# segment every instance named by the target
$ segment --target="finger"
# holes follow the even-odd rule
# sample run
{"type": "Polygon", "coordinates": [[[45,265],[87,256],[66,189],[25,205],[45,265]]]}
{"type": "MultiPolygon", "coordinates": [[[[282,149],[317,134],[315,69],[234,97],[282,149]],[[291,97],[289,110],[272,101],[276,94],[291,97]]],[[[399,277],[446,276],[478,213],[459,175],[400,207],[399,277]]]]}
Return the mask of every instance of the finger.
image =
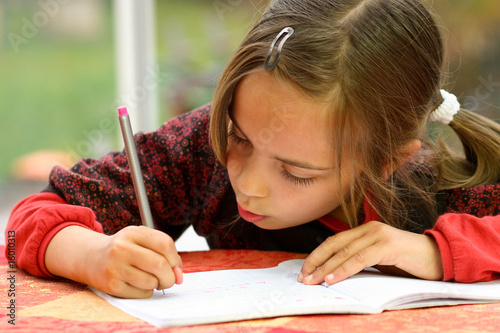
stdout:
{"type": "Polygon", "coordinates": [[[147,271],[140,269],[136,267],[127,265],[123,268],[123,272],[121,274],[121,280],[125,283],[131,287],[134,287],[138,289],[145,290],[152,290],[158,287],[159,283],[159,279],[153,274],[147,271]]]}
{"type": "MultiPolygon", "coordinates": [[[[311,273],[303,278],[303,282],[306,284],[318,284],[323,282],[328,275],[327,284],[330,281],[337,280],[338,275],[336,276],[333,272],[341,267],[345,270],[346,266],[342,266],[350,260],[350,264],[357,263],[356,267],[360,265],[364,265],[366,260],[366,249],[372,246],[376,241],[376,237],[368,233],[361,233],[358,238],[351,241],[338,250],[330,252],[330,258],[311,273]]],[[[367,266],[361,268],[356,272],[352,274],[355,274],[367,266]]],[[[348,271],[351,272],[352,268],[348,271]]],[[[342,274],[343,277],[346,274],[342,274]]]]}
{"type": "Polygon", "coordinates": [[[170,268],[165,267],[162,265],[158,265],[159,269],[155,270],[159,281],[159,288],[169,288],[175,283],[179,284],[182,283],[182,260],[176,249],[174,240],[169,236],[163,232],[142,226],[137,229],[137,231],[134,236],[134,240],[137,244],[149,249],[161,255],[166,258],[169,264],[170,268]],[[172,280],[172,268],[177,267],[178,274],[174,274],[174,280],[172,280]]]}
{"type": "Polygon", "coordinates": [[[124,296],[120,296],[124,298],[137,299],[149,298],[153,295],[154,291],[155,290],[146,290],[140,289],[130,286],[126,286],[125,289],[124,296]]]}
{"type": "Polygon", "coordinates": [[[114,274],[104,279],[106,285],[98,286],[94,286],[98,289],[115,296],[127,298],[144,298],[149,297],[152,295],[154,288],[158,283],[156,277],[150,274],[148,274],[131,266],[124,267],[122,266],[111,269],[109,273],[114,270],[114,274]]]}
{"type": "Polygon", "coordinates": [[[336,253],[336,247],[342,243],[342,239],[341,234],[337,234],[328,238],[309,254],[304,263],[298,277],[298,282],[303,282],[303,278],[308,276],[314,272],[319,267],[320,267],[331,257],[332,253],[336,253]]]}
{"type": "Polygon", "coordinates": [[[154,291],[153,289],[144,289],[138,288],[127,283],[123,281],[116,281],[113,287],[106,292],[111,295],[123,298],[134,298],[138,299],[143,298],[148,298],[152,296],[154,291]]]}
{"type": "Polygon", "coordinates": [[[378,263],[383,255],[383,247],[378,244],[374,244],[374,245],[362,248],[355,252],[350,256],[339,256],[340,258],[332,257],[328,262],[323,265],[321,270],[312,274],[311,279],[313,285],[324,281],[328,284],[334,284],[344,280],[358,273],[367,267],[370,267],[378,263]]]}
{"type": "Polygon", "coordinates": [[[164,256],[168,261],[172,267],[178,266],[181,267],[182,263],[181,259],[176,249],[174,240],[170,236],[163,232],[146,227],[142,226],[137,229],[139,231],[134,235],[134,239],[137,244],[156,252],[164,256]]]}
{"type": "Polygon", "coordinates": [[[156,289],[160,290],[167,289],[173,286],[174,282],[176,284],[182,284],[183,280],[183,273],[181,267],[177,266],[172,269],[173,276],[174,274],[173,279],[164,278],[160,279],[159,278],[159,283],[157,288],[156,289]]]}
{"type": "MultiPolygon", "coordinates": [[[[129,283],[135,286],[153,289],[154,288],[163,289],[170,288],[175,282],[176,284],[177,277],[173,270],[170,263],[164,256],[146,248],[136,245],[135,244],[134,254],[130,259],[130,265],[148,275],[154,276],[155,281],[154,285],[146,284],[146,281],[142,282],[133,280],[128,280],[129,283]]],[[[133,276],[139,278],[141,277],[137,274],[133,276]]],[[[142,275],[146,280],[145,275],[142,275]]],[[[181,277],[182,279],[182,272],[181,277]]]]}
{"type": "Polygon", "coordinates": [[[176,284],[181,284],[183,281],[183,275],[182,268],[178,266],[177,266],[173,268],[173,271],[175,275],[176,284]]]}
{"type": "Polygon", "coordinates": [[[356,240],[365,237],[368,233],[367,229],[364,225],[347,231],[342,232],[328,238],[307,257],[298,278],[299,283],[304,281],[302,279],[310,275],[318,269],[321,269],[322,265],[338,252],[356,240]]]}
{"type": "MultiPolygon", "coordinates": [[[[120,231],[121,237],[129,240],[129,243],[133,244],[133,251],[127,253],[133,253],[125,258],[130,264],[146,272],[154,274],[157,278],[159,282],[157,288],[170,288],[175,282],[180,283],[182,280],[182,261],[175,247],[173,239],[163,232],[142,226],[130,226],[120,231]],[[172,272],[173,267],[178,267],[181,273],[176,275],[172,272]],[[175,281],[178,276],[179,281],[175,281]]],[[[123,251],[119,251],[119,254],[123,255],[123,251]]]]}

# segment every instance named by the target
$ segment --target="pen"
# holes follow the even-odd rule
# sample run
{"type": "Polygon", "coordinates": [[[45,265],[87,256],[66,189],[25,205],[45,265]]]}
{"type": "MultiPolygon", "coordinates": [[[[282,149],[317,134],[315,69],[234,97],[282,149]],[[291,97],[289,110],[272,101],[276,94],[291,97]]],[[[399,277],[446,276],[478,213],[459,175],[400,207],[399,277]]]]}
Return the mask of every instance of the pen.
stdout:
{"type": "Polygon", "coordinates": [[[123,137],[128,161],[129,167],[131,171],[132,180],[138,203],[142,224],[153,229],[154,229],[153,220],[145,188],[140,165],[138,157],[129,116],[128,112],[126,107],[123,106],[118,108],[118,116],[123,137]]]}

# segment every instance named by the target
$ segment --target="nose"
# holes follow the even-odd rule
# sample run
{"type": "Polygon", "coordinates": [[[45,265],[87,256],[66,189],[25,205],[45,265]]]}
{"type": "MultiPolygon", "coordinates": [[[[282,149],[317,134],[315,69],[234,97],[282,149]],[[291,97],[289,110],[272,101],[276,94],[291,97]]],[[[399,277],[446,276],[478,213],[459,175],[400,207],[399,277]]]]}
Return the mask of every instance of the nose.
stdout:
{"type": "Polygon", "coordinates": [[[241,164],[241,168],[237,178],[237,186],[239,191],[243,194],[248,197],[266,197],[269,193],[269,182],[264,169],[261,163],[255,158],[250,158],[245,161],[246,162],[241,164]]]}

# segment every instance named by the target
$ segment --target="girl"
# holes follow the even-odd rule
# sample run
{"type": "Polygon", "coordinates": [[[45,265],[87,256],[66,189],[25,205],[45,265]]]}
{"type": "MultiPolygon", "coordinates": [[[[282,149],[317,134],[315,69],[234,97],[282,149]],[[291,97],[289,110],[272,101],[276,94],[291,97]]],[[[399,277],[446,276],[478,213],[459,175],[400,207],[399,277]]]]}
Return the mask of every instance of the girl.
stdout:
{"type": "Polygon", "coordinates": [[[69,170],[54,167],[47,190],[22,200],[12,212],[7,230],[16,230],[17,265],[33,274],[51,277],[59,276],[79,281],[111,294],[124,297],[148,297],[155,288],[163,289],[182,282],[182,264],[173,242],[191,223],[213,248],[238,248],[310,252],[298,279],[307,284],[336,283],[371,265],[384,271],[435,280],[484,281],[500,277],[500,125],[461,108],[454,96],[442,90],[443,45],[438,27],[428,9],[418,0],[274,0],[229,62],[216,89],[213,103],[167,122],[155,132],[135,135],[156,230],[141,227],[125,153],[113,152],[98,160],[83,159],[69,170]],[[454,153],[438,135],[445,125],[452,127],[463,145],[462,152],[454,153]]]}

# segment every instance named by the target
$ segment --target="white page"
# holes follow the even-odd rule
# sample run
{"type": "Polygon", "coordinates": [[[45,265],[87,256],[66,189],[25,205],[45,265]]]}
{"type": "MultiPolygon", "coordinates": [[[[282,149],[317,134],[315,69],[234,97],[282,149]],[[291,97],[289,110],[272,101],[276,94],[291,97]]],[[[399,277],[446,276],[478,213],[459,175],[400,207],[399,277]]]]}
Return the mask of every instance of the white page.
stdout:
{"type": "Polygon", "coordinates": [[[500,301],[500,280],[493,281],[485,283],[462,283],[435,281],[431,281],[414,278],[409,278],[387,275],[380,272],[372,268],[369,268],[364,271],[346,280],[331,286],[329,288],[348,294],[359,299],[364,302],[378,306],[385,310],[454,304],[481,303],[481,301],[496,300],[500,301]],[[416,304],[411,305],[412,301],[416,304]]]}
{"type": "MultiPolygon", "coordinates": [[[[289,315],[324,313],[375,313],[382,312],[385,306],[397,308],[398,304],[390,304],[393,299],[402,298],[408,300],[421,300],[428,293],[437,297],[448,295],[456,296],[460,293],[466,297],[482,298],[495,296],[500,301],[500,281],[484,284],[461,284],[418,280],[384,275],[374,270],[361,273],[332,286],[321,285],[307,286],[296,280],[304,260],[299,259],[282,262],[278,267],[262,269],[245,269],[201,272],[184,274],[184,282],[162,292],[157,290],[150,299],[123,299],[110,296],[90,288],[113,305],[134,316],[159,327],[201,324],[289,315]]],[[[441,299],[439,304],[448,304],[450,300],[441,299]]]]}
{"type": "MultiPolygon", "coordinates": [[[[301,283],[297,282],[297,276],[302,266],[303,260],[290,260],[282,263],[277,267],[262,269],[244,269],[202,272],[185,274],[183,283],[166,290],[164,295],[162,291],[156,291],[150,299],[123,299],[110,296],[91,288],[97,294],[105,299],[113,305],[134,316],[160,327],[197,324],[270,317],[295,314],[317,313],[322,307],[334,305],[344,309],[363,305],[356,299],[329,289],[324,286],[306,286],[301,283]],[[309,304],[308,309],[304,309],[304,304],[309,304]]],[[[374,312],[367,308],[365,312],[374,312]]]]}

